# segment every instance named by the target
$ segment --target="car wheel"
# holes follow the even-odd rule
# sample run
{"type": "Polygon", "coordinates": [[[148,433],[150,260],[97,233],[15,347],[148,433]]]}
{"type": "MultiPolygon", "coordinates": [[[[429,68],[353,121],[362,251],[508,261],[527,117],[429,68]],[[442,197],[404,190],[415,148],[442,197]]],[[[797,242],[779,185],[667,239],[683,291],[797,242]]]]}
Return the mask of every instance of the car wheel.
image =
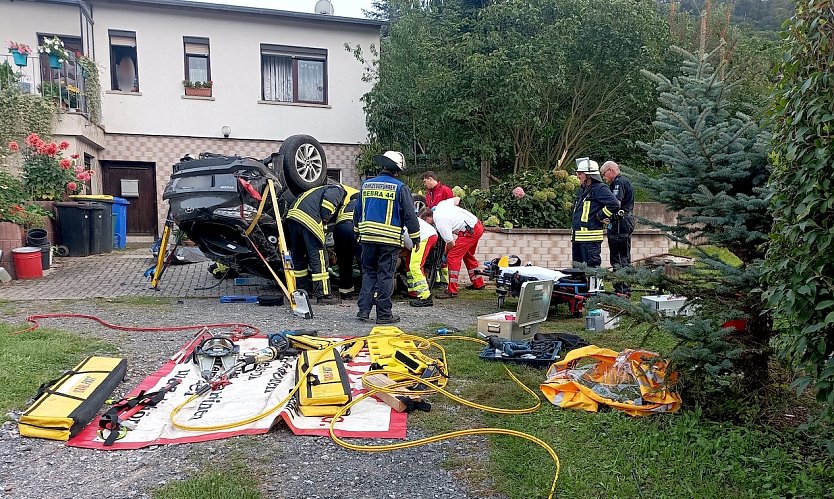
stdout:
{"type": "Polygon", "coordinates": [[[327,169],[325,153],[320,143],[314,138],[308,135],[294,135],[287,138],[280,147],[279,153],[283,154],[284,174],[290,189],[296,194],[303,192],[322,185],[326,182],[326,175],[327,169]]]}
{"type": "Polygon", "coordinates": [[[426,208],[426,199],[424,195],[417,194],[413,196],[413,202],[416,213],[420,213],[420,211],[426,208]]]}

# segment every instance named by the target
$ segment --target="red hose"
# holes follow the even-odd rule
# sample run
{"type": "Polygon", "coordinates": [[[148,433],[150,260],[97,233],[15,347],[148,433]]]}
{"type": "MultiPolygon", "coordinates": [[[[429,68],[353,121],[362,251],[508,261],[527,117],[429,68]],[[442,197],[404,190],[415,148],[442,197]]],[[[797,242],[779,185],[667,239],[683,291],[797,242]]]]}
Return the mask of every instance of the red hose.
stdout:
{"type": "Polygon", "coordinates": [[[205,324],[178,326],[148,327],[144,327],[126,326],[111,324],[93,315],[66,313],[57,313],[53,314],[37,314],[26,317],[26,321],[33,323],[33,326],[23,330],[12,333],[17,334],[33,331],[41,325],[39,319],[60,318],[79,318],[92,320],[108,328],[123,331],[177,331],[207,328],[228,328],[235,332],[239,332],[243,336],[249,336],[259,334],[260,332],[259,328],[249,324],[239,323],[227,323],[205,324]],[[248,329],[254,332],[248,334],[243,334],[243,329],[248,329]]]}

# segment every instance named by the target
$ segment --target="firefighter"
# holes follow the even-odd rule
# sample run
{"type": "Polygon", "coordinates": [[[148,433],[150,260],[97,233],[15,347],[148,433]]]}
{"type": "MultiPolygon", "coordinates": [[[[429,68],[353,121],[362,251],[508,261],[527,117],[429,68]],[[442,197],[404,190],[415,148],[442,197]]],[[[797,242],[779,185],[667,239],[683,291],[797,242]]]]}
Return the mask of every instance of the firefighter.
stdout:
{"type": "Polygon", "coordinates": [[[379,175],[362,183],[354,214],[354,226],[359,235],[359,241],[362,247],[362,286],[359,297],[357,319],[364,321],[369,320],[375,297],[377,324],[391,324],[399,322],[400,318],[392,313],[392,296],[394,288],[394,275],[403,238],[402,229],[406,227],[408,236],[414,246],[420,246],[420,227],[414,209],[412,196],[408,187],[396,177],[405,170],[405,159],[402,153],[397,151],[388,151],[382,155],[374,155],[373,160],[382,169],[379,175]]]}
{"type": "Polygon", "coordinates": [[[620,204],[618,200],[607,186],[603,183],[597,162],[593,161],[588,158],[580,158],[576,160],[577,167],[576,172],[580,182],[573,214],[572,227],[572,257],[574,262],[582,263],[590,267],[599,267],[601,263],[601,244],[604,238],[604,228],[610,223],[612,215],[618,212],[620,204]]]}
{"type": "Polygon", "coordinates": [[[354,230],[353,214],[357,201],[359,192],[354,188],[342,185],[346,192],[346,198],[337,215],[333,233],[336,260],[339,271],[339,291],[341,300],[351,300],[356,298],[358,294],[354,289],[353,276],[354,262],[361,262],[361,247],[357,240],[357,236],[354,230]]]}
{"type": "Polygon", "coordinates": [[[478,261],[474,255],[476,251],[478,242],[483,234],[484,228],[480,220],[473,213],[457,206],[461,198],[456,197],[443,201],[432,210],[424,210],[420,216],[427,222],[434,225],[437,231],[439,238],[446,242],[445,248],[449,273],[448,289],[435,295],[439,299],[457,298],[460,269],[464,264],[467,268],[469,277],[471,282],[470,289],[483,289],[485,285],[483,278],[475,273],[478,267],[478,261]]]}
{"type": "Polygon", "coordinates": [[[416,247],[411,245],[409,240],[404,240],[406,249],[409,250],[407,257],[408,274],[407,275],[408,290],[409,296],[415,299],[410,301],[410,306],[415,307],[426,307],[433,306],[433,302],[425,273],[423,269],[428,255],[432,250],[438,239],[437,231],[433,226],[421,218],[418,218],[420,226],[420,244],[416,247]]]}
{"type": "Polygon", "coordinates": [[[294,266],[294,274],[301,287],[307,287],[312,279],[312,293],[318,304],[338,304],[339,300],[331,295],[325,244],[325,225],[337,212],[343,203],[346,193],[340,185],[324,185],[305,192],[298,197],[287,214],[287,240],[294,266]]]}
{"type": "MultiPolygon", "coordinates": [[[[600,168],[600,173],[609,186],[614,195],[620,202],[620,210],[611,217],[611,223],[608,228],[608,242],[610,253],[610,263],[615,271],[620,268],[631,266],[631,237],[635,226],[632,214],[634,206],[634,197],[632,185],[628,179],[622,176],[619,165],[613,161],[607,161],[600,168]]],[[[616,282],[613,287],[616,293],[630,295],[630,289],[626,283],[616,282]]]]}

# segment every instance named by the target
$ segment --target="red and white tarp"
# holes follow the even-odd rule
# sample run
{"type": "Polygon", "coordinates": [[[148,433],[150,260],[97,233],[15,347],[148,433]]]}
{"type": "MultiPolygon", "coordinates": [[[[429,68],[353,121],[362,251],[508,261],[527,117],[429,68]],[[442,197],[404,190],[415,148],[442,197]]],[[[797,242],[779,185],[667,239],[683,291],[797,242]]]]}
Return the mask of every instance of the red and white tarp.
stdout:
{"type": "MultiPolygon", "coordinates": [[[[328,436],[332,417],[306,417],[297,412],[295,395],[288,403],[255,422],[225,430],[209,431],[188,431],[175,428],[170,421],[171,410],[191,396],[202,379],[197,365],[192,360],[189,352],[180,363],[170,361],[138,385],[129,395],[137,395],[140,391],[153,392],[165,386],[172,377],[182,382],[155,407],[141,410],[129,420],[129,424],[136,426],[111,446],[105,447],[103,438],[99,434],[98,417],[66,444],[71,446],[107,450],[136,449],[153,445],[176,444],[214,440],[240,435],[266,433],[282,418],[294,434],[328,436]]],[[[176,422],[192,426],[206,426],[225,425],[243,420],[272,408],[285,398],[296,383],[295,374],[297,357],[257,365],[254,370],[231,377],[231,384],[197,399],[181,409],[176,417],[176,422]]],[[[349,415],[343,416],[335,426],[336,434],[342,437],[383,438],[406,438],[406,414],[399,413],[370,396],[352,407],[349,415]]],[[[360,376],[369,370],[370,360],[366,348],[346,368],[354,398],[366,391],[362,386],[360,376]]],[[[235,343],[240,346],[240,356],[267,347],[266,337],[249,337],[235,343]]]]}

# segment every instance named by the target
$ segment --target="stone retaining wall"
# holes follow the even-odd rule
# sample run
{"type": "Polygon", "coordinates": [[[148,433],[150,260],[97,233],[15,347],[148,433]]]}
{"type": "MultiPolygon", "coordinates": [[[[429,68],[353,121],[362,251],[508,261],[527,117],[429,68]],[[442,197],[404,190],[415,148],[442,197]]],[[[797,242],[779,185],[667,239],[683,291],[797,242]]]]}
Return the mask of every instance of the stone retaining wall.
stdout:
{"type": "MultiPolygon", "coordinates": [[[[567,229],[511,229],[487,228],[479,243],[476,257],[481,263],[504,255],[518,255],[524,264],[531,263],[535,265],[556,269],[571,267],[571,231],[567,229]]],[[[649,256],[668,252],[672,242],[658,231],[651,229],[639,229],[634,232],[632,239],[632,261],[649,256]]],[[[602,256],[603,266],[610,266],[609,252],[606,238],[602,246],[602,256]]]]}

